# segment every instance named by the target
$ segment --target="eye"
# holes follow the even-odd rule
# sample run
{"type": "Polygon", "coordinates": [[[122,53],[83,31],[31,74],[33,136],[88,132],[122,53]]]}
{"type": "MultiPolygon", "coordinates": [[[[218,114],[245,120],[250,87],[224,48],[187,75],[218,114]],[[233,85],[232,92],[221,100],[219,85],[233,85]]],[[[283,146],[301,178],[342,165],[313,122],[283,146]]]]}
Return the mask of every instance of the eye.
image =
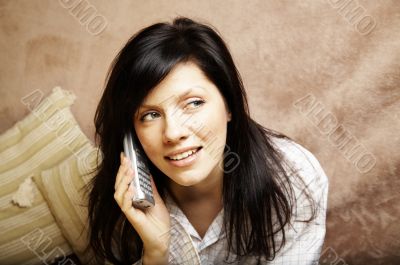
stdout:
{"type": "Polygon", "coordinates": [[[142,121],[150,121],[160,116],[157,112],[149,112],[145,114],[139,119],[142,121]]]}
{"type": "Polygon", "coordinates": [[[190,102],[185,106],[190,109],[194,109],[199,107],[205,103],[205,101],[203,100],[194,100],[190,102]]]}

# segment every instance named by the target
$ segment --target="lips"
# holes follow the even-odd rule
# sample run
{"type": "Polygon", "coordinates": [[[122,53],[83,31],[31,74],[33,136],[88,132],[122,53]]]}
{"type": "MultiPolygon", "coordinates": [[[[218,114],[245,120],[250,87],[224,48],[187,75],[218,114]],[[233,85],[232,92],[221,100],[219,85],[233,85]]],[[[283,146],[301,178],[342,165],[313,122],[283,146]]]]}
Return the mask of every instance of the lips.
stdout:
{"type": "Polygon", "coordinates": [[[174,158],[179,158],[176,160],[172,159],[168,157],[165,158],[167,163],[171,166],[176,167],[174,168],[179,168],[183,169],[184,168],[188,168],[195,165],[201,158],[202,156],[202,146],[198,148],[193,150],[194,152],[191,150],[185,154],[179,154],[174,158]],[[186,156],[181,156],[184,155],[186,156]]]}
{"type": "Polygon", "coordinates": [[[202,147],[201,146],[199,147],[190,147],[182,149],[178,151],[176,151],[167,156],[164,157],[169,160],[178,161],[186,158],[198,152],[202,147]]]}

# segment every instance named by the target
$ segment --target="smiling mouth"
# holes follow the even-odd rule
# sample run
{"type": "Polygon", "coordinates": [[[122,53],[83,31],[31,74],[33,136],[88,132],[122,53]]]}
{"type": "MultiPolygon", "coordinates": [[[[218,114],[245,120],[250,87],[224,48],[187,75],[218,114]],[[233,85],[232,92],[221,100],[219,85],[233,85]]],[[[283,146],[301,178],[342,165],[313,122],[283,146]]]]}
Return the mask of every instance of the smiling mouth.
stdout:
{"type": "Polygon", "coordinates": [[[174,161],[178,161],[183,160],[193,155],[199,151],[203,147],[200,147],[198,148],[184,152],[180,154],[173,156],[166,156],[165,158],[168,160],[174,161]]]}

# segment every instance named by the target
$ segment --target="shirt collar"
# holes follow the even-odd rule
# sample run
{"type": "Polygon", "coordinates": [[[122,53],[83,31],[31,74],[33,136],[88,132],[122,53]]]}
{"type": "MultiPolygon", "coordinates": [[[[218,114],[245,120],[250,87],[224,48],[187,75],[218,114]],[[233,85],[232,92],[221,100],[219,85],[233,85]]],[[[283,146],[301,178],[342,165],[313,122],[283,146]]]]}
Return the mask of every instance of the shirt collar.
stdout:
{"type": "Polygon", "coordinates": [[[164,197],[164,201],[167,208],[169,212],[171,219],[171,225],[180,225],[192,238],[197,243],[199,250],[207,247],[214,243],[219,239],[225,237],[225,232],[223,228],[223,216],[224,210],[222,209],[215,218],[207,230],[207,231],[203,239],[198,233],[174,200],[167,190],[165,188],[164,197]]]}

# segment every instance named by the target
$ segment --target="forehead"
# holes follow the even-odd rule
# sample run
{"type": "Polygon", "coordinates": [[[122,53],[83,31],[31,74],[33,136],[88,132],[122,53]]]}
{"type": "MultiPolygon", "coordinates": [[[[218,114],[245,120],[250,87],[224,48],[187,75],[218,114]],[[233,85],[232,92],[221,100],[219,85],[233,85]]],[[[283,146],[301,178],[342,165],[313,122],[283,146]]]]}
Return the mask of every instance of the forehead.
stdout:
{"type": "Polygon", "coordinates": [[[208,94],[219,93],[217,87],[210,81],[196,64],[189,62],[185,63],[179,64],[172,69],[172,70],[161,83],[151,90],[142,103],[142,106],[147,105],[157,105],[170,99],[174,98],[178,99],[189,95],[195,93],[206,93],[208,94]]]}

